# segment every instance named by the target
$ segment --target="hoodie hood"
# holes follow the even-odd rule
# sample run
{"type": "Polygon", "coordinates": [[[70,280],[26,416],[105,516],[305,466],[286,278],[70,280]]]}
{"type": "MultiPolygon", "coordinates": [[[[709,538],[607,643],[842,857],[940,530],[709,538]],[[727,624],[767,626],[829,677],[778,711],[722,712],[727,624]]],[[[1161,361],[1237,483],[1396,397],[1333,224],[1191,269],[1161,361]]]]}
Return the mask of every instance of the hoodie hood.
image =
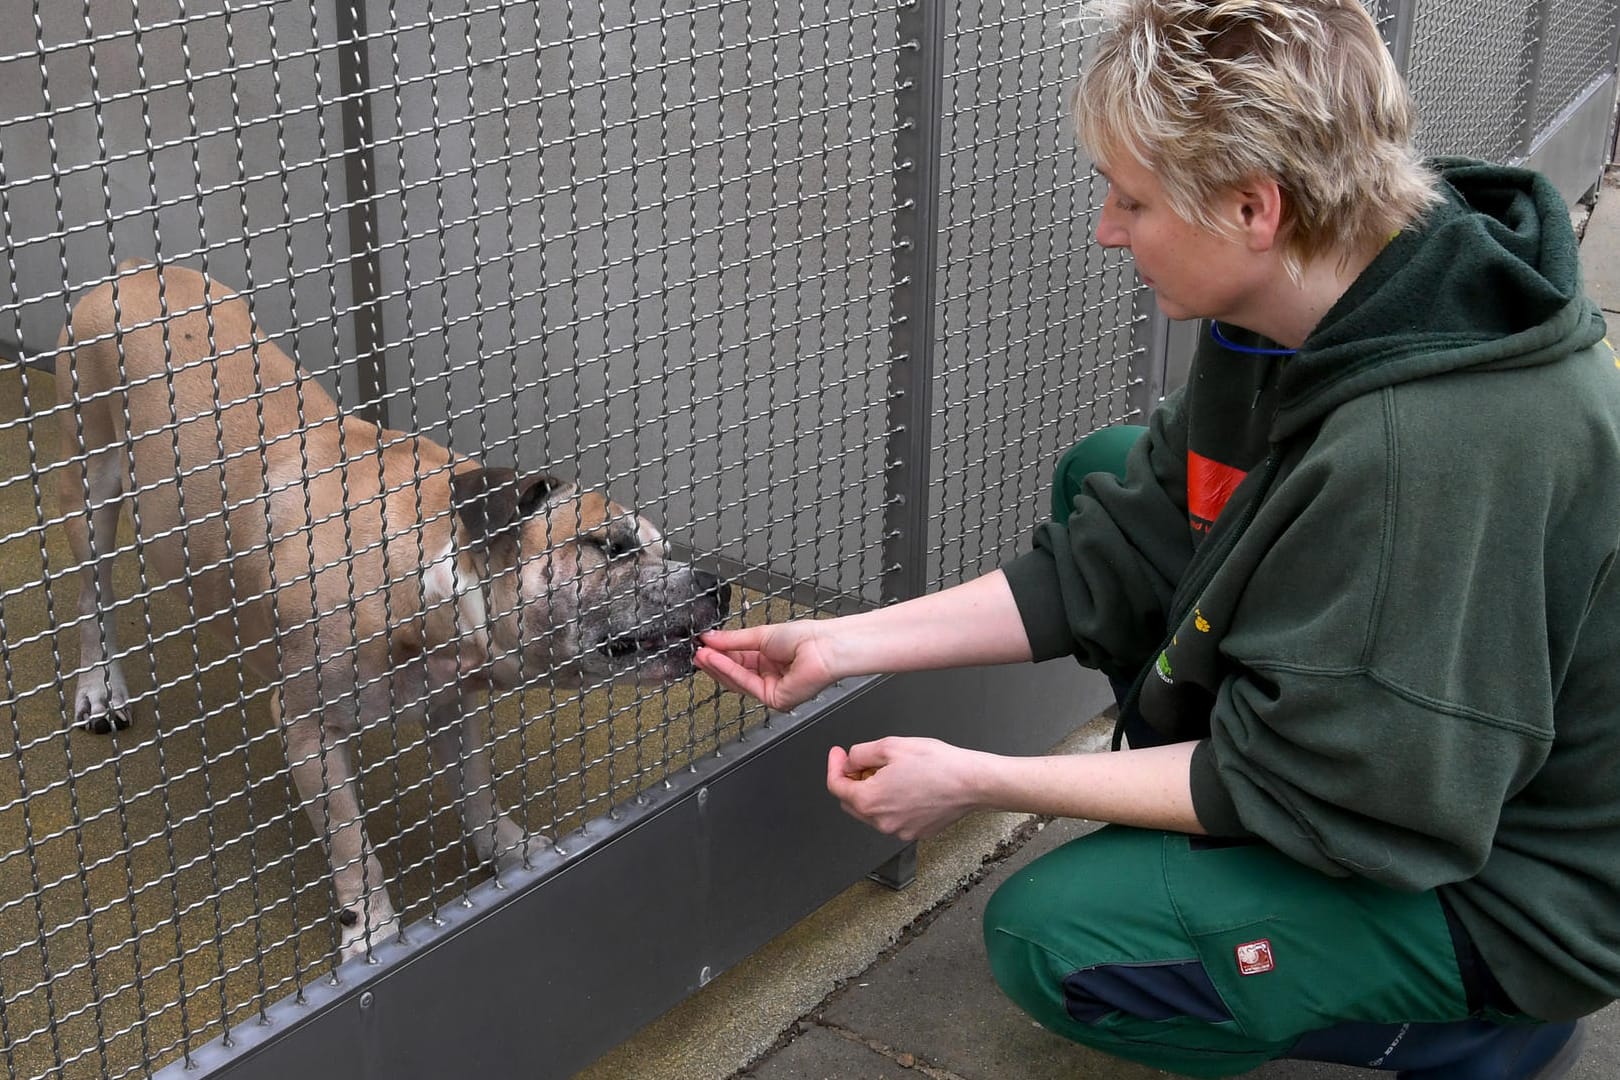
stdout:
{"type": "Polygon", "coordinates": [[[1345,401],[1391,385],[1459,370],[1533,366],[1552,361],[1602,340],[1605,330],[1601,312],[1583,294],[1578,247],[1566,205],[1551,184],[1536,172],[1449,157],[1428,162],[1438,175],[1442,201],[1416,226],[1398,234],[1337,302],[1283,370],[1272,440],[1280,441],[1309,426],[1345,401]]]}

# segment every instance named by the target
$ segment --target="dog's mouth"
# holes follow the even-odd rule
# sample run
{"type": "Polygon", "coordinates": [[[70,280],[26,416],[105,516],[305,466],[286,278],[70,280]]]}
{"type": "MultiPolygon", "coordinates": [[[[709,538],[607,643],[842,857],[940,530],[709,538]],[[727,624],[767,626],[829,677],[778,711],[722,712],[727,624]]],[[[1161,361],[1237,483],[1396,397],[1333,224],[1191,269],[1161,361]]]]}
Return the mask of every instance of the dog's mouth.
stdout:
{"type": "Polygon", "coordinates": [[[599,651],[612,660],[621,661],[658,657],[679,648],[689,651],[693,648],[693,633],[689,628],[675,629],[662,628],[656,629],[648,628],[611,636],[599,647],[599,651]]]}

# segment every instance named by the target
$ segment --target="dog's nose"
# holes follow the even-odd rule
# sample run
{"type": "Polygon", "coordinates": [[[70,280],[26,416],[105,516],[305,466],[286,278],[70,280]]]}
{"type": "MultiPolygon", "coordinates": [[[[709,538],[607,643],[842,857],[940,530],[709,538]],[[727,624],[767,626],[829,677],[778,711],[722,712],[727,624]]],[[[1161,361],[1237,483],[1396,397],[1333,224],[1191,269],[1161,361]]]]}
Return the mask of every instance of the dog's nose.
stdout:
{"type": "Polygon", "coordinates": [[[715,597],[718,608],[722,612],[729,611],[731,592],[731,586],[727,583],[721,582],[716,575],[695,568],[693,572],[694,581],[701,595],[711,595],[715,597]]]}

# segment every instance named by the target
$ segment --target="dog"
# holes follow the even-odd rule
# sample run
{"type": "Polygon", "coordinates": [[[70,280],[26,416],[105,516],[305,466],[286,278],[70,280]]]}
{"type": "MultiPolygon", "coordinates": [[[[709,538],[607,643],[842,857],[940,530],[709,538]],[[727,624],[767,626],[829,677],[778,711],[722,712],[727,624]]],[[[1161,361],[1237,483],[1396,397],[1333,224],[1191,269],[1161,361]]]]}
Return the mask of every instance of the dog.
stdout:
{"type": "Polygon", "coordinates": [[[61,511],[73,554],[81,567],[80,658],[73,703],[75,726],[105,734],[133,721],[113,620],[112,567],[122,504],[129,502],[149,580],[182,584],[200,629],[234,639],[248,668],[275,688],[272,708],[302,805],[327,848],[343,957],[360,956],[400,928],[379,864],[365,836],[348,740],[368,724],[418,718],[426,724],[434,765],[460,810],[464,834],[478,860],[516,867],[547,841],[526,834],[495,802],[481,693],[544,678],[553,686],[621,676],[658,684],[690,675],[696,635],[725,619],[731,591],[712,574],[673,559],[658,528],[627,509],[554,476],[481,465],[422,436],[386,429],[339,410],[319,384],[257,330],[243,296],[189,268],[122,264],[117,276],[78,300],[59,339],[55,370],[62,440],[61,511]]]}

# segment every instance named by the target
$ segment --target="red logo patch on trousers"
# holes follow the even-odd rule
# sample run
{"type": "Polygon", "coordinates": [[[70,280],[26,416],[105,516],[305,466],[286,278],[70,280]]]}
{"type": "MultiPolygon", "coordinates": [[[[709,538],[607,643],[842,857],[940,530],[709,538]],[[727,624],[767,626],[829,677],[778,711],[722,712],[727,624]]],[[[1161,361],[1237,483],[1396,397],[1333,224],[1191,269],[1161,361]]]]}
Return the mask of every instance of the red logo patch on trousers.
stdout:
{"type": "Polygon", "coordinates": [[[1235,954],[1239,973],[1245,976],[1254,975],[1272,971],[1275,965],[1271,944],[1267,938],[1235,946],[1235,954]]]}

